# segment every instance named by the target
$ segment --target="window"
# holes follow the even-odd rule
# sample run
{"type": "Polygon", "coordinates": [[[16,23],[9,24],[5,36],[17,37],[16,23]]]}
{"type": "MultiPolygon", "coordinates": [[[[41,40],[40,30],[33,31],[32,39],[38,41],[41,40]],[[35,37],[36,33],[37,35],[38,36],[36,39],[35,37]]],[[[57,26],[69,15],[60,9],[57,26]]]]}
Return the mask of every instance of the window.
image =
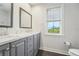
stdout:
{"type": "Polygon", "coordinates": [[[62,27],[63,15],[63,9],[60,7],[55,7],[57,8],[52,8],[47,10],[47,30],[48,28],[47,32],[50,33],[60,34],[62,31],[62,27]]]}

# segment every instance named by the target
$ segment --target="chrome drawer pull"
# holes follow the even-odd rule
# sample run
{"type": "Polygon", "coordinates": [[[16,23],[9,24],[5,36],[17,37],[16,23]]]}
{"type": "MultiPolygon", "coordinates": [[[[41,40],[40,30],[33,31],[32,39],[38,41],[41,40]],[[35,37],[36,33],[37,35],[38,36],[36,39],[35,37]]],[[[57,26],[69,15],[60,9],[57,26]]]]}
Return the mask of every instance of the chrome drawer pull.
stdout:
{"type": "Polygon", "coordinates": [[[13,49],[15,46],[16,45],[12,45],[13,49]]]}
{"type": "Polygon", "coordinates": [[[10,47],[6,48],[7,52],[10,48],[8,48],[10,47]]]}

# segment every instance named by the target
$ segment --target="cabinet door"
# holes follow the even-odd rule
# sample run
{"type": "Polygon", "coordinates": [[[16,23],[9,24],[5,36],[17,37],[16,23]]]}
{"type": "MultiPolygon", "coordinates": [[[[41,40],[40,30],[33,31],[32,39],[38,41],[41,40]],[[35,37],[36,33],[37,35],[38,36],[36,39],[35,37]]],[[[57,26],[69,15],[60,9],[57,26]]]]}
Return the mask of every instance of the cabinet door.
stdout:
{"type": "Polygon", "coordinates": [[[41,48],[40,47],[40,43],[41,35],[39,32],[37,35],[37,46],[38,44],[37,49],[41,48]]]}
{"type": "Polygon", "coordinates": [[[5,51],[4,49],[4,56],[9,56],[9,53],[10,49],[8,48],[7,47],[5,51]]]}
{"type": "Polygon", "coordinates": [[[24,56],[24,40],[22,39],[20,40],[19,40],[15,42],[11,43],[11,56],[24,56]]]}
{"type": "Polygon", "coordinates": [[[3,56],[3,54],[1,50],[0,52],[0,56],[3,56]]]}
{"type": "Polygon", "coordinates": [[[16,47],[15,42],[14,42],[12,43],[11,44],[11,56],[15,56],[16,54],[15,45],[16,47]]]}
{"type": "Polygon", "coordinates": [[[34,35],[34,52],[33,52],[35,57],[35,55],[36,55],[38,50],[37,47],[38,46],[37,43],[38,45],[37,40],[37,35],[34,35]]]}
{"type": "Polygon", "coordinates": [[[16,44],[16,55],[19,56],[24,56],[24,42],[23,42],[16,44]]]}
{"type": "Polygon", "coordinates": [[[29,36],[31,37],[28,37],[28,56],[33,56],[33,36],[29,36]]]}
{"type": "Polygon", "coordinates": [[[28,38],[26,37],[24,42],[24,46],[25,50],[24,49],[25,53],[24,51],[26,57],[27,55],[28,57],[28,38]]]}
{"type": "Polygon", "coordinates": [[[0,46],[0,56],[9,56],[10,54],[9,55],[10,50],[9,52],[10,48],[9,50],[9,44],[5,44],[5,45],[0,46]]]}

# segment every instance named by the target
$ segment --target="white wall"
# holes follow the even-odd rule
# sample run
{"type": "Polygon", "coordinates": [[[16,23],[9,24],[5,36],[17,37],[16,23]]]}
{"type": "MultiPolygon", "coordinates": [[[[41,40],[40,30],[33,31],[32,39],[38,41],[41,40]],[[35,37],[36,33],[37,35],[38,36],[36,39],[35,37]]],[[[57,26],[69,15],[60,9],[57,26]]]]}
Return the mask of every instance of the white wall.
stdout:
{"type": "Polygon", "coordinates": [[[26,3],[27,4],[23,3],[14,3],[13,6],[13,27],[11,28],[0,28],[0,35],[10,33],[10,34],[13,33],[17,33],[15,32],[19,33],[19,32],[32,31],[24,28],[24,29],[19,28],[19,7],[21,7],[31,14],[31,6],[30,5],[26,3]]]}
{"type": "Polygon", "coordinates": [[[46,15],[46,8],[48,8],[61,5],[62,4],[58,4],[46,5],[41,5],[43,4],[40,5],[32,6],[32,10],[33,20],[33,31],[41,31],[42,33],[41,45],[41,49],[50,51],[54,51],[60,53],[66,53],[66,49],[64,43],[66,41],[70,41],[72,43],[72,47],[79,48],[78,44],[79,46],[79,39],[78,32],[79,34],[78,28],[79,30],[78,24],[79,26],[78,20],[79,22],[79,15],[78,17],[79,13],[79,4],[64,4],[64,35],[57,35],[59,36],[55,35],[50,35],[52,36],[48,35],[45,35],[44,31],[45,32],[44,28],[45,30],[45,23],[47,19],[45,18],[47,18],[46,15]]]}

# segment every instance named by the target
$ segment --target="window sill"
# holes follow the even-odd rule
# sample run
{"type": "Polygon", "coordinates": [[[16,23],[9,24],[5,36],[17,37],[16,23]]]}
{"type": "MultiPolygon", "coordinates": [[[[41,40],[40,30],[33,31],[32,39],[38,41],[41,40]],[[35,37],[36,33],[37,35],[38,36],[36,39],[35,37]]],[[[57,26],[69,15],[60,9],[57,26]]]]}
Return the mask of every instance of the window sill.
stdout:
{"type": "Polygon", "coordinates": [[[60,34],[52,33],[45,33],[45,35],[55,35],[60,36],[65,34],[58,33],[60,34]]]}

